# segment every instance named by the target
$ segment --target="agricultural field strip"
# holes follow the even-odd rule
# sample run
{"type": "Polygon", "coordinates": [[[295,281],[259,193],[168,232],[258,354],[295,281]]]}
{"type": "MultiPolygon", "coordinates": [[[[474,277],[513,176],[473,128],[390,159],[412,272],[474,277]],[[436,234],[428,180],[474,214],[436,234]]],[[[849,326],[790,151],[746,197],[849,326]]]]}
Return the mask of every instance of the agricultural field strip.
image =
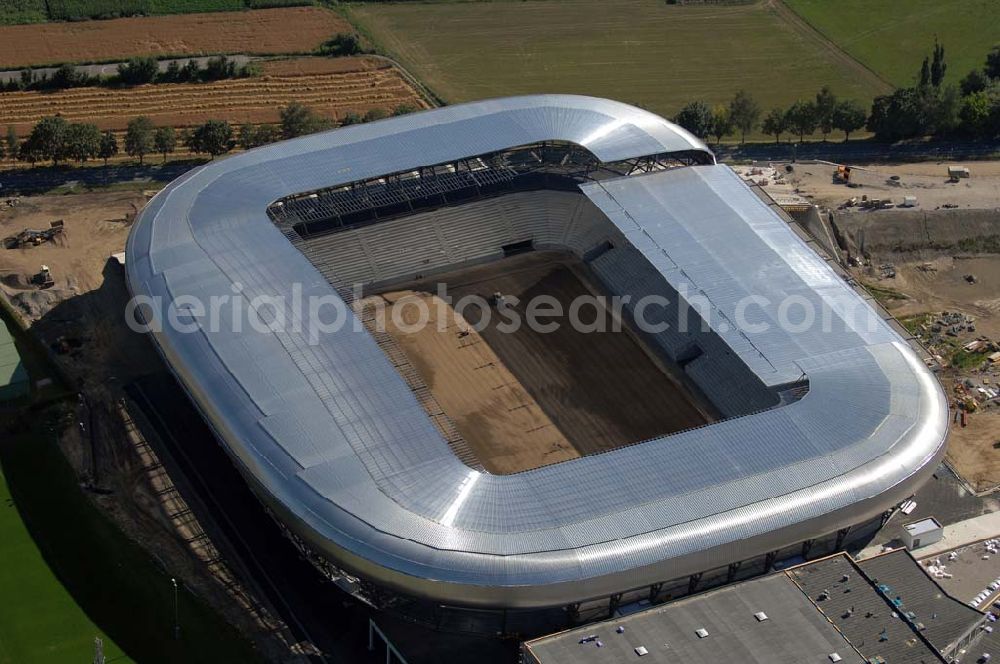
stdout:
{"type": "Polygon", "coordinates": [[[5,69],[66,63],[89,63],[115,61],[137,55],[168,57],[200,56],[218,54],[276,54],[309,53],[336,33],[351,31],[351,26],[336,13],[319,7],[295,7],[247,11],[130,18],[96,21],[0,26],[0,68],[5,69]]]}
{"type": "Polygon", "coordinates": [[[121,128],[133,116],[169,114],[207,119],[213,117],[228,119],[227,112],[256,109],[265,111],[269,122],[277,119],[277,106],[298,100],[322,113],[332,110],[363,110],[374,107],[390,107],[403,103],[425,106],[414,89],[394,68],[374,71],[244,79],[202,84],[164,84],[117,90],[94,88],[79,88],[53,93],[28,92],[6,93],[0,97],[0,125],[12,124],[19,126],[30,124],[45,116],[60,113],[70,121],[95,121],[104,128],[121,128]]]}

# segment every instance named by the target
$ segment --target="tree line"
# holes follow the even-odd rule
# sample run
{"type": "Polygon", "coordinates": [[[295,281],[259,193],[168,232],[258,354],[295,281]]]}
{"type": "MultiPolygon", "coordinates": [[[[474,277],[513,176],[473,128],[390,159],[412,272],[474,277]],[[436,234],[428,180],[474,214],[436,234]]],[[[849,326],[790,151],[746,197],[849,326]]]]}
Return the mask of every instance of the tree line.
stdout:
{"type": "Polygon", "coordinates": [[[21,140],[13,126],[8,126],[5,140],[0,146],[0,159],[20,160],[32,164],[49,161],[56,165],[70,161],[84,163],[92,159],[102,159],[105,164],[122,150],[143,164],[147,155],[161,154],[164,161],[182,145],[192,152],[213,157],[227,153],[235,148],[250,149],[280,140],[293,138],[335,127],[374,121],[393,115],[401,115],[416,111],[416,107],[402,103],[390,112],[376,107],[364,113],[347,112],[338,123],[317,113],[312,109],[298,102],[292,102],[280,109],[280,120],[278,124],[245,125],[235,128],[227,121],[212,119],[194,127],[177,130],[170,126],[157,126],[146,116],[135,117],[128,124],[120,147],[115,134],[109,130],[102,131],[93,123],[73,123],[58,115],[43,118],[34,125],[28,136],[21,140]]]}
{"type": "Polygon", "coordinates": [[[24,91],[44,91],[96,86],[109,87],[132,86],[155,83],[209,82],[220,80],[258,76],[262,72],[259,64],[253,61],[241,65],[226,56],[210,57],[203,66],[196,60],[190,59],[182,66],[178,60],[172,60],[164,70],[160,72],[158,60],[150,56],[138,56],[119,64],[116,73],[111,75],[88,75],[85,70],[70,64],[62,64],[50,75],[46,72],[38,72],[29,68],[21,70],[18,77],[10,80],[0,86],[3,92],[24,91]]]}
{"type": "Polygon", "coordinates": [[[1000,45],[993,47],[983,67],[967,74],[957,86],[945,83],[947,68],[944,46],[935,42],[932,54],[924,58],[913,85],[873,99],[869,112],[856,100],[839,98],[826,85],[811,99],[799,100],[784,108],[773,108],[765,114],[757,101],[745,90],[738,91],[728,104],[710,107],[703,101],[690,102],[681,109],[673,120],[700,138],[714,137],[717,143],[728,136],[737,134],[743,143],[747,135],[759,129],[779,142],[784,134],[796,135],[800,140],[819,131],[825,141],[832,131],[842,131],[846,142],[853,133],[865,128],[878,139],[892,141],[923,136],[989,139],[1000,137],[1000,45]]]}

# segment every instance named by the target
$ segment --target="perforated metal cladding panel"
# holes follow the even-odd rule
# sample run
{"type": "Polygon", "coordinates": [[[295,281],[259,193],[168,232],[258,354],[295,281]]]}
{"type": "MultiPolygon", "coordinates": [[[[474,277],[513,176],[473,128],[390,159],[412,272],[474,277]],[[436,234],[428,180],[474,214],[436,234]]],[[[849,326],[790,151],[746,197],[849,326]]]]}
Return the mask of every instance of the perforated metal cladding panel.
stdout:
{"type": "MultiPolygon", "coordinates": [[[[761,540],[760,546],[779,545],[820,528],[835,528],[874,508],[857,502],[892,494],[941,453],[947,410],[935,381],[887,326],[796,335],[729,330],[703,340],[711,352],[734,352],[770,385],[807,376],[811,393],[794,404],[606,453],[510,476],[475,473],[456,459],[381,351],[350,313],[347,327],[310,338],[310,322],[333,315],[294,309],[291,289],[338,300],[330,285],[266,218],[267,204],[293,193],[542,140],[578,142],[606,161],[676,150],[705,149],[695,138],[648,113],[608,101],[547,95],[458,106],[289,141],[208,165],[171,184],[144,209],[129,238],[127,272],[132,293],[165,296],[228,296],[248,306],[258,297],[287,297],[280,309],[288,324],[270,332],[240,329],[224,319],[219,329],[186,334],[169,329],[153,333],[158,347],[264,498],[315,548],[340,563],[404,590],[446,601],[519,606],[566,603],[625,585],[669,579],[675,571],[755,554],[738,542],[781,530],[784,541],[761,540]]],[[[722,321],[733,322],[740,297],[758,292],[773,298],[792,293],[841,313],[861,300],[725,167],[699,167],[603,182],[586,190],[637,250],[629,260],[648,261],[678,290],[707,297],[722,321]]],[[[656,274],[625,270],[633,288],[653,288],[656,274]]],[[[775,310],[762,306],[750,322],[774,322],[775,310]]],[[[274,321],[278,309],[257,308],[265,322],[274,321]]]]}

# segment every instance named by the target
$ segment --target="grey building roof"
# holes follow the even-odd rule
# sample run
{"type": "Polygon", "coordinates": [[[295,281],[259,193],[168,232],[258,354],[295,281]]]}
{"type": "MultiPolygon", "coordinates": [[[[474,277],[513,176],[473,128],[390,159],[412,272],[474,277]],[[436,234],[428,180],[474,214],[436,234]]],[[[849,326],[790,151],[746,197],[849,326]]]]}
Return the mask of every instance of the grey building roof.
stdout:
{"type": "MultiPolygon", "coordinates": [[[[939,653],[953,651],[959,640],[971,633],[978,634],[983,615],[946,595],[903,549],[856,563],[842,553],[760,578],[739,583],[651,608],[631,615],[573,629],[526,642],[523,647],[541,664],[622,662],[636,659],[634,648],[641,646],[649,651],[640,661],[692,663],[727,661],[752,662],[830,662],[829,654],[837,652],[844,662],[875,661],[879,657],[888,664],[934,664],[950,660],[939,653]],[[580,642],[592,635],[599,637],[601,648],[592,641],[580,642]],[[917,617],[908,621],[899,616],[906,611],[917,617]],[[704,628],[709,636],[700,639],[695,631],[704,628]],[[768,617],[763,623],[754,617],[760,611],[768,617]],[[879,585],[890,585],[888,595],[879,585]]],[[[987,638],[970,648],[971,653],[986,652],[994,645],[987,638]]]]}
{"type": "MultiPolygon", "coordinates": [[[[894,608],[885,597],[877,592],[874,585],[845,554],[792,568],[787,573],[837,629],[867,658],[881,657],[889,664],[935,664],[946,661],[912,626],[894,614],[894,608]]],[[[928,587],[920,587],[919,592],[928,592],[928,587]]],[[[976,618],[971,618],[965,626],[970,626],[976,618]]],[[[914,591],[913,601],[918,602],[914,591]]]]}
{"type": "Polygon", "coordinates": [[[707,664],[722,662],[760,663],[791,662],[798,664],[831,664],[830,655],[836,653],[844,664],[860,664],[864,658],[783,572],[728,586],[645,610],[631,615],[584,626],[528,642],[523,647],[540,664],[609,664],[621,662],[707,664]],[[644,647],[649,653],[638,658],[635,650],[644,647]],[[579,642],[594,635],[601,643],[600,647],[593,641],[579,642]],[[695,632],[701,628],[709,634],[701,639],[695,632]],[[760,622],[754,615],[762,611],[767,618],[760,622]]]}
{"type": "MultiPolygon", "coordinates": [[[[308,136],[220,160],[189,172],[152,198],[128,237],[126,273],[134,296],[229,300],[217,328],[183,332],[169,325],[152,332],[156,345],[258,493],[310,546],[353,572],[411,594],[459,604],[524,607],[558,605],[684,575],[755,555],[866,519],[908,496],[943,456],[948,407],[936,380],[896,333],[882,321],[858,326],[849,313],[866,308],[861,299],[725,166],[699,166],[610,180],[583,189],[674,287],[706,299],[717,314],[712,324],[734,353],[770,386],[807,378],[810,392],[795,403],[605,453],[512,475],[498,476],[473,471],[456,458],[370,335],[354,323],[311,339],[307,331],[333,314],[294,307],[295,293],[341,302],[332,288],[266,217],[266,206],[283,196],[545,140],[576,142],[604,161],[707,148],[687,132],[647,112],[608,100],[556,95],[511,98],[460,105],[308,136]],[[783,332],[781,303],[787,295],[827,311],[832,327],[783,332]],[[250,308],[271,321],[275,309],[260,304],[262,297],[285,298],[278,306],[287,324],[277,331],[236,328],[250,308]],[[767,300],[741,312],[740,300],[758,294],[767,300]]],[[[180,308],[182,322],[196,315],[189,301],[180,308]]]]}
{"type": "Polygon", "coordinates": [[[912,557],[905,549],[898,549],[892,552],[857,562],[858,566],[875,585],[885,585],[888,597],[899,600],[898,611],[912,615],[912,620],[923,625],[922,635],[940,652],[951,652],[958,641],[976,624],[984,618],[980,612],[948,595],[938,585],[912,557]]]}

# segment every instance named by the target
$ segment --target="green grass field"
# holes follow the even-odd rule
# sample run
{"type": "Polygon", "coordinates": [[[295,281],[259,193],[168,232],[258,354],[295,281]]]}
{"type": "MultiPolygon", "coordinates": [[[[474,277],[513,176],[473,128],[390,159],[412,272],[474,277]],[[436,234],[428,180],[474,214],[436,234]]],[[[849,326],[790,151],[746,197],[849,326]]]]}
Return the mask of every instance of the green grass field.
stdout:
{"type": "Polygon", "coordinates": [[[204,604],[182,588],[179,597],[181,640],[173,640],[173,592],[169,576],[109,521],[82,494],[74,474],[58,448],[50,429],[55,427],[59,407],[33,413],[29,429],[13,435],[4,434],[0,444],[0,608],[0,664],[91,662],[94,636],[102,636],[109,662],[256,662],[260,659],[240,635],[204,604]]]}
{"type": "Polygon", "coordinates": [[[0,469],[0,595],[5,599],[0,604],[0,663],[44,662],[88,661],[88,654],[92,657],[94,636],[102,636],[106,655],[115,661],[125,661],[121,649],[98,628],[75,603],[65,588],[50,571],[29,533],[13,500],[2,467],[0,469]]]}
{"type": "Polygon", "coordinates": [[[0,325],[8,324],[33,381],[47,375],[57,379],[53,386],[32,394],[35,406],[19,415],[8,411],[0,413],[0,643],[0,664],[57,664],[92,661],[95,635],[102,638],[108,662],[260,662],[250,644],[206,605],[182,588],[179,595],[180,641],[173,638],[173,591],[169,575],[98,510],[81,491],[76,476],[57,445],[55,432],[74,424],[64,388],[35,341],[7,320],[7,308],[0,308],[0,325]]]}
{"type": "Polygon", "coordinates": [[[990,48],[1000,42],[1000,1],[987,0],[784,0],[787,4],[814,27],[854,57],[896,85],[907,86],[915,82],[923,57],[931,53],[935,35],[945,47],[948,66],[946,81],[956,83],[972,69],[981,67],[990,48]]]}
{"type": "Polygon", "coordinates": [[[11,24],[43,22],[48,19],[45,0],[0,0],[0,24],[11,24]]]}
{"type": "Polygon", "coordinates": [[[530,2],[455,3],[372,3],[348,6],[349,17],[382,48],[394,56],[446,101],[453,102],[524,93],[557,92],[599,95],[640,105],[660,114],[673,115],[685,102],[699,98],[714,103],[726,102],[740,86],[752,91],[766,110],[773,105],[787,105],[799,98],[810,98],[826,83],[839,95],[867,101],[888,87],[848,58],[838,58],[827,49],[814,47],[812,30],[794,26],[764,4],[728,6],[671,6],[660,0],[537,0],[530,2]]]}

